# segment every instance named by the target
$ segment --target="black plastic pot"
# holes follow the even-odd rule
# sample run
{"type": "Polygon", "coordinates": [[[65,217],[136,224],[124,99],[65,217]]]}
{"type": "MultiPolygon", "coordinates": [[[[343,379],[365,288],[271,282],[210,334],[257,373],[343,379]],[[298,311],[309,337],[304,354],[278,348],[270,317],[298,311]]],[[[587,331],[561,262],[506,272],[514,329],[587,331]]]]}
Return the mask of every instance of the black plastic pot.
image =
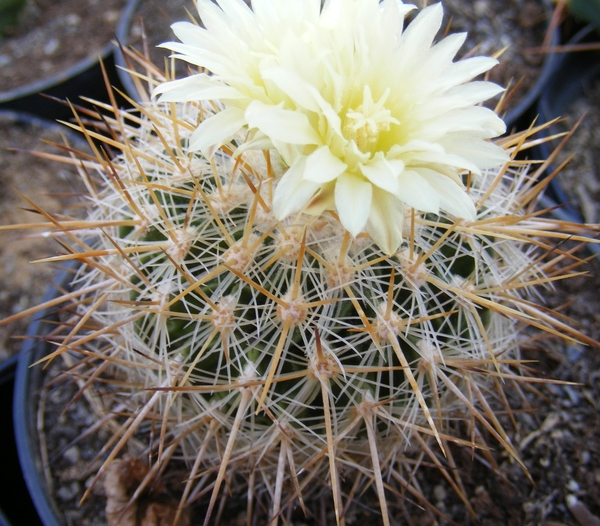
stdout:
{"type": "Polygon", "coordinates": [[[1,362],[0,363],[0,385],[4,385],[4,384],[13,380],[14,378],[16,366],[18,360],[18,356],[14,356],[1,362]]]}
{"type": "MultiPolygon", "coordinates": [[[[107,35],[107,43],[96,56],[86,58],[67,69],[47,78],[42,78],[29,84],[7,91],[0,90],[0,110],[9,110],[28,113],[43,118],[54,120],[72,118],[72,113],[69,108],[40,96],[43,94],[61,100],[69,100],[74,103],[79,103],[80,96],[85,96],[95,100],[107,101],[105,82],[100,62],[103,62],[111,84],[121,88],[119,77],[116,72],[114,64],[114,45],[111,41],[113,35],[107,35]]],[[[130,7],[126,5],[125,12],[130,7]]]]}
{"type": "Polygon", "coordinates": [[[114,52],[115,64],[120,82],[129,96],[136,101],[139,102],[141,98],[130,75],[126,70],[128,65],[123,51],[129,44],[129,31],[138,7],[140,0],[131,0],[127,5],[123,12],[116,30],[116,38],[119,45],[114,52]]]}
{"type": "Polygon", "coordinates": [[[11,526],[8,516],[10,510],[10,516],[14,519],[17,515],[13,505],[18,498],[21,502],[28,499],[28,495],[22,479],[19,467],[14,454],[16,448],[12,431],[11,418],[13,381],[18,357],[15,356],[0,363],[0,418],[3,424],[0,428],[0,446],[3,456],[2,474],[5,480],[10,480],[11,488],[10,495],[6,495],[5,491],[0,493],[0,526],[11,526]]]}
{"type": "MultiPolygon", "coordinates": [[[[134,100],[138,102],[142,100],[130,74],[125,71],[128,67],[128,63],[122,50],[131,46],[131,31],[134,24],[141,21],[145,28],[159,25],[164,35],[160,42],[147,42],[151,57],[157,45],[173,39],[170,25],[174,22],[188,19],[186,8],[193,10],[194,4],[191,0],[164,0],[160,5],[150,0],[131,0],[124,11],[117,27],[117,40],[121,46],[115,52],[115,63],[120,80],[128,95],[134,100]],[[147,19],[140,14],[145,6],[152,7],[152,14],[151,19],[147,19]],[[170,21],[169,16],[173,16],[177,18],[170,21]]],[[[183,71],[188,70],[181,61],[177,61],[181,65],[175,64],[183,71]]],[[[164,50],[160,55],[167,57],[171,51],[164,50]]],[[[155,64],[162,69],[163,63],[155,64]]],[[[156,56],[153,60],[160,61],[156,56]]],[[[157,34],[155,29],[151,34],[157,34]]],[[[143,51],[140,47],[139,51],[143,51]]]]}
{"type": "Polygon", "coordinates": [[[42,524],[32,503],[27,486],[24,480],[18,458],[12,416],[12,412],[14,385],[14,379],[18,356],[0,363],[0,420],[2,424],[0,428],[0,445],[2,453],[2,477],[5,482],[3,489],[0,493],[0,526],[22,525],[33,526],[41,526],[42,524]]]}
{"type": "MultiPolygon", "coordinates": [[[[62,526],[66,524],[56,504],[50,495],[44,473],[37,428],[39,392],[43,384],[43,366],[31,367],[36,362],[49,353],[51,345],[44,340],[44,335],[50,331],[56,318],[56,309],[49,308],[37,314],[28,329],[25,342],[19,356],[15,379],[13,409],[13,422],[18,456],[23,476],[40,522],[44,526],[62,526]]],[[[45,295],[44,302],[52,300],[59,296],[59,289],[68,285],[73,275],[73,270],[68,268],[57,275],[56,286],[52,286],[45,295]]],[[[18,524],[36,524],[24,521],[18,524]]]]}
{"type": "MultiPolygon", "coordinates": [[[[517,105],[508,111],[504,118],[508,130],[515,128],[520,128],[521,120],[533,106],[534,107],[555,68],[556,55],[553,53],[549,53],[545,56],[540,73],[535,82],[517,104],[517,105]]],[[[550,46],[558,46],[560,42],[560,31],[558,27],[552,34],[549,43],[550,46]]],[[[542,0],[545,5],[548,20],[549,22],[554,8],[551,0],[542,0]]],[[[527,126],[531,123],[524,123],[527,126]]]]}
{"type": "MultiPolygon", "coordinates": [[[[29,366],[46,354],[50,348],[42,336],[53,327],[48,322],[53,320],[53,309],[46,309],[35,316],[28,328],[20,354],[0,364],[0,406],[4,423],[0,428],[0,435],[3,455],[2,466],[2,477],[9,482],[9,492],[0,491],[0,507],[15,526],[62,526],[66,524],[46,490],[37,435],[37,426],[39,390],[42,382],[43,368],[29,366]]],[[[61,134],[67,137],[71,146],[82,151],[87,151],[89,147],[84,139],[64,126],[26,114],[0,110],[1,115],[14,125],[32,127],[36,130],[59,130],[61,134]]],[[[69,283],[73,273],[72,269],[66,268],[52,281],[57,285],[50,288],[41,301],[46,302],[60,294],[57,287],[65,287],[69,283]]],[[[0,526],[4,525],[0,515],[0,526]]],[[[35,187],[35,180],[30,184],[35,187]]]]}
{"type": "MultiPolygon", "coordinates": [[[[537,107],[540,122],[548,122],[563,115],[571,103],[580,98],[587,88],[591,86],[594,81],[600,79],[600,50],[592,51],[576,51],[562,54],[558,56],[550,77],[540,96],[537,107]]],[[[578,222],[582,221],[581,214],[571,205],[561,186],[560,173],[550,184],[544,205],[561,204],[559,212],[566,219],[578,222]]],[[[586,27],[576,34],[569,44],[576,44],[600,40],[600,36],[591,25],[586,27]]],[[[542,143],[534,152],[535,158],[546,159],[557,145],[558,141],[542,143]]],[[[555,127],[545,130],[543,137],[561,131],[555,127]]],[[[554,166],[547,169],[548,175],[554,171],[554,166]]],[[[598,254],[598,247],[590,246],[598,254]]]]}
{"type": "MultiPolygon", "coordinates": [[[[106,100],[106,91],[99,59],[87,59],[66,71],[54,76],[8,92],[0,92],[0,109],[5,109],[29,113],[39,117],[53,120],[70,118],[73,114],[69,108],[40,96],[44,94],[62,100],[69,100],[77,104],[80,96],[86,96],[98,100],[106,100]]],[[[114,70],[114,59],[112,53],[112,45],[103,50],[101,57],[104,62],[111,82],[116,84],[119,80],[114,70]]]]}
{"type": "MultiPolygon", "coordinates": [[[[580,98],[585,91],[594,82],[600,79],[600,50],[592,51],[576,51],[560,55],[557,60],[551,76],[541,95],[537,105],[537,112],[541,122],[547,122],[562,115],[574,101],[580,98]]],[[[542,206],[550,208],[560,204],[552,213],[560,219],[576,222],[582,222],[582,215],[570,202],[562,187],[559,175],[552,180],[546,193],[542,199],[542,206]]],[[[591,24],[576,34],[569,43],[576,44],[599,40],[599,35],[591,24]]],[[[534,151],[534,157],[541,159],[547,159],[553,148],[557,146],[557,141],[541,143],[534,151]]],[[[590,243],[587,248],[595,254],[600,256],[600,245],[590,243]]],[[[557,133],[562,130],[552,127],[543,132],[543,136],[557,133]]],[[[555,167],[549,165],[546,174],[552,173],[555,167]]]]}
{"type": "Polygon", "coordinates": [[[0,526],[10,526],[10,521],[9,523],[8,519],[4,513],[0,510],[0,526]]]}

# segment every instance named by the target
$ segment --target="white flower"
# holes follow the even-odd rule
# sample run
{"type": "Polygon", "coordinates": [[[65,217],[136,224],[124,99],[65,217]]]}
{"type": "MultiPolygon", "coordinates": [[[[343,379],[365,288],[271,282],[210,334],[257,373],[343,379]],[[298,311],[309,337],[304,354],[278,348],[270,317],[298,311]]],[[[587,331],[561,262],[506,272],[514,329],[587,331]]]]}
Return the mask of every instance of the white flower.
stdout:
{"type": "Polygon", "coordinates": [[[244,127],[250,134],[249,143],[242,148],[275,148],[289,167],[277,184],[272,207],[278,220],[300,211],[317,214],[328,209],[336,211],[343,226],[355,237],[365,228],[382,250],[392,254],[401,243],[405,205],[430,214],[442,210],[458,218],[475,219],[475,207],[462,182],[461,173],[495,167],[508,160],[504,150],[486,140],[504,133],[505,125],[492,111],[476,105],[503,90],[493,83],[469,81],[497,64],[493,58],[478,57],[452,62],[466,35],[455,34],[433,43],[442,21],[441,3],[426,8],[404,29],[404,18],[415,6],[392,0],[326,0],[321,11],[320,0],[252,0],[252,10],[241,0],[196,1],[205,29],[189,23],[175,23],[172,30],[181,41],[162,44],[179,58],[210,71],[163,84],[154,91],[162,100],[175,102],[219,99],[227,108],[202,122],[192,136],[189,147],[210,156],[244,127]]]}

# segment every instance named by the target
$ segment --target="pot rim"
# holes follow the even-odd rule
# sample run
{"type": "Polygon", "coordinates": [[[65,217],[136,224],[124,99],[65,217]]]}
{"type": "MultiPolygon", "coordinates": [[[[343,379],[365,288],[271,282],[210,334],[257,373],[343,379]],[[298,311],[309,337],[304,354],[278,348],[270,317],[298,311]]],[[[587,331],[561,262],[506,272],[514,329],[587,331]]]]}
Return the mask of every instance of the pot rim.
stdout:
{"type": "MultiPolygon", "coordinates": [[[[586,85],[600,76],[600,60],[594,60],[596,54],[600,57],[600,51],[575,51],[562,54],[557,58],[549,79],[541,93],[537,104],[536,113],[542,122],[547,122],[559,116],[570,103],[578,98],[586,85]],[[592,68],[586,67],[589,63],[593,64],[592,68]],[[573,57],[580,60],[573,61],[573,57]],[[583,75],[579,74],[583,71],[583,75]]],[[[591,24],[584,27],[569,40],[568,44],[576,44],[586,41],[595,32],[595,27],[591,24]]],[[[559,203],[566,203],[568,199],[560,186],[558,178],[554,178],[550,185],[559,203]]],[[[551,147],[547,141],[539,145],[540,158],[545,159],[550,155],[551,147]]],[[[575,221],[581,221],[578,212],[570,206],[568,212],[575,221]]],[[[546,136],[550,133],[545,129],[542,134],[546,136]]],[[[549,167],[546,173],[552,173],[553,168],[549,167]]]]}
{"type": "MultiPolygon", "coordinates": [[[[43,469],[37,441],[37,412],[30,409],[37,404],[38,394],[30,392],[36,380],[41,379],[42,367],[31,367],[40,357],[46,354],[50,344],[39,339],[52,327],[46,322],[54,317],[57,309],[50,307],[36,313],[28,328],[24,344],[20,352],[15,377],[13,404],[13,417],[16,445],[23,476],[33,502],[44,526],[64,526],[65,523],[48,492],[48,488],[43,476],[43,469]]],[[[51,301],[61,295],[60,288],[70,283],[75,265],[70,265],[59,272],[55,281],[56,285],[52,285],[45,294],[43,302],[51,301]]]]}
{"type": "MultiPolygon", "coordinates": [[[[556,53],[552,52],[545,55],[541,70],[536,80],[516,106],[509,110],[505,115],[504,120],[508,129],[515,126],[520,118],[533,106],[540,96],[555,69],[556,53]]],[[[561,36],[560,27],[557,26],[551,36],[549,43],[551,47],[559,45],[561,36]]],[[[540,0],[544,5],[549,15],[553,9],[551,0],[540,0]]]]}
{"type": "MultiPolygon", "coordinates": [[[[61,517],[57,507],[53,505],[43,475],[38,445],[35,437],[37,433],[37,411],[29,411],[37,402],[37,395],[30,392],[33,381],[41,377],[42,367],[31,368],[33,363],[47,353],[51,345],[38,338],[49,331],[52,326],[45,322],[53,318],[57,308],[49,307],[35,314],[28,327],[23,345],[19,353],[11,359],[16,361],[16,370],[14,374],[13,409],[13,423],[16,446],[23,477],[35,507],[44,526],[64,526],[65,522],[61,517]]],[[[0,117],[5,117],[17,124],[32,125],[47,129],[56,129],[68,137],[71,145],[76,148],[85,148],[88,144],[80,135],[66,127],[51,120],[16,110],[0,109],[0,117]]],[[[45,294],[42,303],[53,300],[61,294],[60,289],[68,287],[79,262],[73,261],[72,263],[63,265],[45,294]]]]}
{"type": "MultiPolygon", "coordinates": [[[[570,103],[580,97],[585,87],[595,80],[600,79],[600,52],[596,50],[590,51],[575,51],[564,53],[557,57],[552,71],[547,83],[541,93],[536,106],[536,112],[541,122],[547,122],[560,116],[570,103]]],[[[550,196],[544,196],[542,204],[546,208],[560,207],[555,209],[555,215],[562,219],[580,224],[583,220],[579,212],[569,203],[569,199],[560,185],[560,174],[549,183],[550,196]]],[[[597,29],[591,24],[582,28],[569,40],[568,44],[577,44],[587,41],[597,29]]],[[[553,149],[549,142],[543,142],[537,146],[536,158],[547,159],[553,149]]],[[[600,255],[600,246],[594,243],[590,243],[587,248],[596,255],[600,255]]],[[[551,128],[540,131],[540,138],[544,138],[552,134],[551,128]]],[[[548,166],[546,174],[553,173],[555,166],[548,166]]]]}
{"type": "MultiPolygon", "coordinates": [[[[50,76],[44,77],[6,91],[0,88],[0,109],[5,109],[25,112],[54,120],[69,118],[68,109],[58,109],[41,98],[40,94],[47,94],[61,101],[87,96],[93,99],[104,100],[102,96],[105,92],[101,63],[105,63],[107,73],[111,83],[118,85],[120,81],[114,65],[114,56],[115,50],[114,35],[109,34],[105,44],[93,54],[50,76]]],[[[130,8],[129,4],[138,0],[125,0],[120,17],[130,8]]]]}
{"type": "Polygon", "coordinates": [[[0,526],[10,526],[10,524],[11,524],[6,516],[0,508],[0,526]]]}
{"type": "Polygon", "coordinates": [[[99,61],[107,58],[113,51],[113,44],[108,42],[100,51],[96,57],[88,57],[78,62],[72,66],[53,75],[7,91],[0,91],[0,104],[8,103],[28,96],[44,92],[67,81],[68,79],[76,77],[97,65],[99,61]]]}
{"type": "MultiPolygon", "coordinates": [[[[596,49],[588,51],[573,51],[561,54],[557,59],[547,83],[542,91],[538,107],[540,116],[546,118],[553,118],[565,109],[573,100],[579,96],[586,85],[600,75],[600,60],[595,60],[600,54],[596,49]],[[573,70],[583,74],[577,76],[577,82],[574,82],[573,75],[567,75],[566,73],[573,70]],[[559,92],[565,89],[569,90],[561,98],[559,92]],[[582,60],[573,61],[573,56],[582,60]],[[592,67],[588,67],[591,63],[592,67]]],[[[593,35],[596,30],[595,26],[591,24],[586,26],[574,35],[568,44],[578,44],[586,41],[593,35]]]]}
{"type": "Polygon", "coordinates": [[[129,45],[128,39],[130,27],[134,16],[140,3],[140,0],[130,0],[127,4],[116,28],[116,37],[117,45],[114,50],[114,56],[117,73],[122,85],[129,96],[136,102],[140,102],[141,99],[133,81],[127,70],[127,66],[123,49],[129,45]]]}

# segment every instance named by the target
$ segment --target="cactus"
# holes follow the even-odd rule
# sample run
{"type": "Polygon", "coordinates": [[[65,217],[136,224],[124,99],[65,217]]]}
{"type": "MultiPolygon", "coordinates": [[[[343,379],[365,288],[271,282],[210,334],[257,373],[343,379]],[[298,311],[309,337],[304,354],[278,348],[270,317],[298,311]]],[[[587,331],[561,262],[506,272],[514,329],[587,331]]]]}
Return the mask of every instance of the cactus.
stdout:
{"type": "Polygon", "coordinates": [[[577,19],[594,25],[596,29],[600,28],[600,1],[596,0],[568,0],[566,4],[571,14],[577,19]]]}
{"type": "MultiPolygon", "coordinates": [[[[177,521],[187,504],[206,496],[206,525],[229,490],[247,497],[249,525],[253,516],[266,516],[274,525],[297,504],[309,515],[313,501],[330,492],[336,523],[341,524],[350,501],[372,486],[376,493],[384,524],[390,524],[391,496],[406,495],[433,510],[413,476],[422,461],[436,467],[471,512],[449,445],[469,447],[487,454],[491,439],[519,463],[519,456],[494,409],[494,403],[507,404],[504,383],[529,383],[530,371],[521,363],[519,349],[534,329],[571,341],[584,337],[539,303],[540,287],[570,276],[580,260],[555,245],[567,239],[585,242],[594,228],[551,219],[534,210],[543,187],[531,162],[515,160],[529,145],[534,129],[495,140],[508,161],[499,167],[482,169],[477,177],[461,172],[460,179],[477,212],[473,220],[404,206],[401,239],[398,248],[381,247],[366,230],[352,236],[333,208],[312,215],[299,211],[280,218],[273,210],[273,198],[288,165],[277,149],[243,149],[249,138],[244,129],[226,141],[210,156],[190,149],[198,123],[223,114],[224,106],[217,101],[180,103],[148,98],[133,113],[98,103],[104,115],[89,110],[72,125],[86,136],[94,155],[80,153],[80,173],[88,188],[86,220],[48,217],[48,228],[60,237],[64,253],[48,261],[78,260],[81,264],[63,301],[70,304],[60,343],[48,359],[67,353],[82,355],[79,364],[69,369],[90,388],[107,373],[113,380],[112,420],[124,414],[109,443],[96,482],[133,437],[150,437],[144,453],[153,461],[139,493],[170,463],[185,463],[189,472],[183,479],[177,521]]],[[[166,80],[149,63],[143,77],[153,88],[166,80]]]]}
{"type": "Polygon", "coordinates": [[[19,15],[25,6],[25,0],[0,0],[0,37],[4,36],[4,35],[17,25],[19,15]]]}
{"type": "MultiPolygon", "coordinates": [[[[134,433],[148,429],[149,422],[160,422],[160,440],[152,452],[157,471],[175,455],[190,465],[181,500],[182,506],[210,488],[210,512],[227,485],[244,487],[251,501],[270,502],[269,515],[273,520],[295,500],[306,506],[319,493],[331,490],[337,518],[342,519],[348,483],[356,493],[373,483],[379,496],[382,515],[387,524],[387,492],[402,489],[427,502],[410,480],[414,459],[425,454],[470,506],[451,473],[450,443],[485,449],[482,428],[518,461],[518,455],[487,400],[502,395],[502,380],[527,382],[526,372],[520,370],[518,346],[529,338],[528,325],[567,339],[579,336],[560,319],[534,303],[537,286],[561,278],[554,266],[573,256],[559,249],[548,263],[543,257],[552,240],[576,238],[577,226],[540,217],[528,207],[540,191],[527,163],[515,162],[504,169],[486,172],[468,188],[479,208],[477,220],[467,223],[439,215],[407,212],[405,243],[393,256],[383,253],[366,234],[353,239],[332,213],[277,222],[270,209],[271,189],[281,170],[280,160],[267,150],[233,159],[227,146],[209,162],[203,155],[186,153],[185,146],[200,111],[213,111],[208,104],[200,106],[153,102],[141,106],[139,119],[116,108],[109,136],[102,139],[90,124],[78,125],[84,133],[122,151],[110,161],[99,148],[96,160],[83,156],[81,173],[90,190],[88,220],[54,221],[67,254],[48,258],[53,261],[78,260],[82,264],[64,301],[73,301],[76,314],[64,322],[65,337],[51,357],[67,351],[83,355],[76,374],[92,380],[106,369],[121,381],[114,399],[126,399],[129,415],[112,439],[112,449],[97,477],[117,456],[134,433]],[[448,457],[441,462],[436,447],[448,457]]],[[[501,141],[516,153],[527,136],[522,134],[501,141]]]]}

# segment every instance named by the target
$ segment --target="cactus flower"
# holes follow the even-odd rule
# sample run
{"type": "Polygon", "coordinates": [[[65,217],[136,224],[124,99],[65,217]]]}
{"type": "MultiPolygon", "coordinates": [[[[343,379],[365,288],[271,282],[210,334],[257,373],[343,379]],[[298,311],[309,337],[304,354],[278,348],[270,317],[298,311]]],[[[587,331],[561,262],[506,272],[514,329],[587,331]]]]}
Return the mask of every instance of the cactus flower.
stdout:
{"type": "Polygon", "coordinates": [[[497,60],[483,56],[452,62],[466,35],[454,34],[434,43],[443,15],[441,3],[423,9],[405,29],[405,17],[415,6],[395,0],[327,0],[321,10],[319,0],[253,0],[251,9],[241,0],[200,0],[196,3],[205,28],[182,21],[171,26],[180,41],[163,44],[179,58],[210,71],[162,84],[153,92],[166,102],[221,100],[226,109],[201,122],[190,141],[190,149],[209,156],[245,127],[252,138],[243,148],[277,149],[288,168],[276,186],[273,199],[274,215],[281,220],[297,212],[318,213],[334,209],[343,225],[354,237],[366,229],[377,245],[391,255],[401,244],[405,207],[432,214],[443,210],[458,218],[474,220],[475,206],[464,187],[461,174],[499,166],[507,160],[506,152],[487,140],[505,132],[505,124],[492,111],[477,105],[503,90],[493,83],[470,81],[495,65],[497,60]]]}

